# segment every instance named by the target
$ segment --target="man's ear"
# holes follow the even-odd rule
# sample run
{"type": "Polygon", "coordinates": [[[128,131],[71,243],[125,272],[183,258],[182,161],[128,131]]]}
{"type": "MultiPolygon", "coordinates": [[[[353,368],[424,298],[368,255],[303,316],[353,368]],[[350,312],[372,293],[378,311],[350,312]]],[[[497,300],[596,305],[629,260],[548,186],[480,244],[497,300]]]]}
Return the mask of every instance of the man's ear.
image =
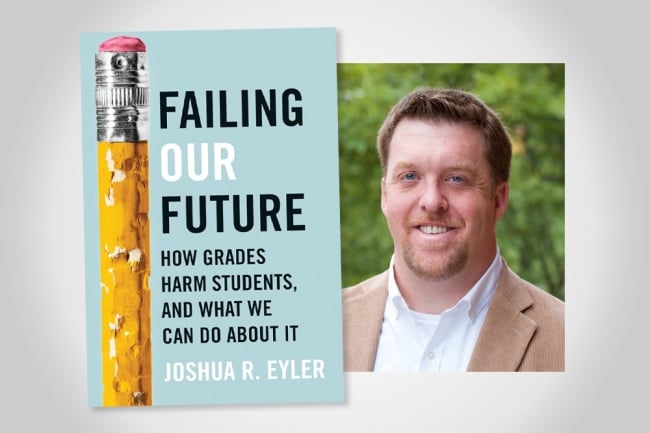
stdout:
{"type": "Polygon", "coordinates": [[[381,209],[384,214],[386,213],[386,199],[385,194],[386,196],[385,185],[385,177],[382,177],[380,185],[381,191],[381,209]]]}
{"type": "Polygon", "coordinates": [[[509,184],[507,181],[499,184],[495,189],[495,223],[502,217],[506,210],[508,204],[509,198],[509,184]]]}

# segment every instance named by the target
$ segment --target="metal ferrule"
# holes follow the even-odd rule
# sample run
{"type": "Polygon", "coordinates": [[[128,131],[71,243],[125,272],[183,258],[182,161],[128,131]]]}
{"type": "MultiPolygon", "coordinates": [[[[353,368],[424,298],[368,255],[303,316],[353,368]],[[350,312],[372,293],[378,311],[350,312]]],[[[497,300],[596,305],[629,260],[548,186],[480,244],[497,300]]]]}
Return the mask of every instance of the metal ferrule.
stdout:
{"type": "Polygon", "coordinates": [[[118,142],[132,142],[148,140],[149,136],[149,86],[148,69],[146,52],[98,52],[95,57],[95,63],[96,85],[95,92],[97,127],[97,141],[118,142]]]}

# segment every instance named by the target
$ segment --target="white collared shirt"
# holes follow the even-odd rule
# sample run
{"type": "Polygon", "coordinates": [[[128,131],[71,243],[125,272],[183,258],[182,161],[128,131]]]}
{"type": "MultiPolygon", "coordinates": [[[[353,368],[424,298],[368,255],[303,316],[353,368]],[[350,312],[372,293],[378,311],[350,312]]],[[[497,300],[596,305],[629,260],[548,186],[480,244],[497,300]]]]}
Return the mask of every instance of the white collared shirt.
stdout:
{"type": "Polygon", "coordinates": [[[388,293],[374,371],[427,371],[450,372],[466,371],[467,367],[493,295],[503,266],[498,248],[497,253],[493,261],[485,273],[461,300],[454,306],[437,315],[419,313],[409,309],[396,284],[393,268],[393,258],[391,258],[389,272],[388,293]]]}

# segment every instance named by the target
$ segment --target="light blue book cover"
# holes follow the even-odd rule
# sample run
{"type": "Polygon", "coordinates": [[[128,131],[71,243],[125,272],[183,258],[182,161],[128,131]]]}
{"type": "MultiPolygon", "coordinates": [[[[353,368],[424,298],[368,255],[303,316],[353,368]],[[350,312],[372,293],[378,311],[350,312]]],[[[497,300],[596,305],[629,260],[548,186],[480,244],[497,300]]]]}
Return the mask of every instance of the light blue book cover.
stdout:
{"type": "Polygon", "coordinates": [[[340,402],[344,397],[342,354],[336,59],[336,30],[331,28],[106,33],[81,34],[82,143],[85,223],[88,390],[89,406],[134,406],[340,402]]]}

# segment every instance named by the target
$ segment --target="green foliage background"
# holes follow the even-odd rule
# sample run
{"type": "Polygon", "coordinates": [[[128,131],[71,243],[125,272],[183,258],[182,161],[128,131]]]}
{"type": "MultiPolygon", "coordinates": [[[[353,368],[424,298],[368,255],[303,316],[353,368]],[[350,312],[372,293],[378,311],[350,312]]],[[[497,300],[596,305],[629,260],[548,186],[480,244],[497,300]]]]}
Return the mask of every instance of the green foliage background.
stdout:
{"type": "Polygon", "coordinates": [[[500,115],[513,140],[513,155],[510,183],[510,200],[506,213],[496,227],[501,252],[511,267],[522,277],[564,300],[564,167],[565,73],[564,64],[358,64],[338,63],[339,107],[339,130],[342,260],[343,287],[354,284],[387,268],[393,247],[380,206],[380,186],[381,172],[376,150],[376,133],[389,109],[404,95],[418,87],[448,87],[459,88],[473,93],[483,100],[500,115]]]}

